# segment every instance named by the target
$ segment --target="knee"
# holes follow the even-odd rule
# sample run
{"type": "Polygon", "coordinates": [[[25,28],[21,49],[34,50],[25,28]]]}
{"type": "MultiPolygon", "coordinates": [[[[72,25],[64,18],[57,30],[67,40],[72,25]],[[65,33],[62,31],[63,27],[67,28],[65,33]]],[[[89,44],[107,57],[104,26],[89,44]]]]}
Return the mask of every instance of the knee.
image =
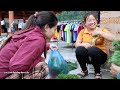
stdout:
{"type": "Polygon", "coordinates": [[[96,46],[93,46],[87,50],[94,50],[98,48],[96,46]]]}
{"type": "Polygon", "coordinates": [[[41,78],[45,79],[48,75],[49,73],[49,69],[47,64],[45,62],[44,65],[41,70],[40,72],[42,72],[42,74],[41,78]]]}
{"type": "Polygon", "coordinates": [[[46,77],[49,73],[49,69],[48,66],[46,66],[45,71],[45,72],[46,77]]]}
{"type": "Polygon", "coordinates": [[[77,47],[75,53],[77,54],[75,55],[80,55],[87,52],[87,49],[85,47],[81,46],[77,47]]]}
{"type": "Polygon", "coordinates": [[[98,48],[94,46],[90,48],[89,47],[88,52],[89,54],[94,53],[95,53],[99,52],[99,48],[98,48]]]}

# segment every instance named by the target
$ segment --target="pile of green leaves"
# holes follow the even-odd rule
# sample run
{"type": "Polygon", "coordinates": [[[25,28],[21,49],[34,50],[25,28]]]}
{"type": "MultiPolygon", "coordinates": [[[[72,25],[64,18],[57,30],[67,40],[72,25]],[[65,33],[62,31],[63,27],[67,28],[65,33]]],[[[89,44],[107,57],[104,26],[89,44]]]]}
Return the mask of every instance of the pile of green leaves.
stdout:
{"type": "Polygon", "coordinates": [[[112,42],[112,47],[113,45],[114,50],[120,50],[120,40],[116,40],[112,42]]]}
{"type": "Polygon", "coordinates": [[[117,65],[118,66],[120,66],[120,51],[115,51],[111,56],[109,59],[108,63],[113,63],[117,65]]]}
{"type": "Polygon", "coordinates": [[[76,69],[77,69],[77,64],[76,63],[68,62],[67,61],[69,71],[76,69]]]}
{"type": "Polygon", "coordinates": [[[80,79],[80,76],[79,75],[71,74],[60,74],[55,78],[58,79],[80,79]]]}
{"type": "Polygon", "coordinates": [[[120,66],[120,40],[116,40],[112,42],[112,45],[114,49],[114,53],[109,57],[108,63],[113,63],[117,65],[118,66],[120,66]]]}

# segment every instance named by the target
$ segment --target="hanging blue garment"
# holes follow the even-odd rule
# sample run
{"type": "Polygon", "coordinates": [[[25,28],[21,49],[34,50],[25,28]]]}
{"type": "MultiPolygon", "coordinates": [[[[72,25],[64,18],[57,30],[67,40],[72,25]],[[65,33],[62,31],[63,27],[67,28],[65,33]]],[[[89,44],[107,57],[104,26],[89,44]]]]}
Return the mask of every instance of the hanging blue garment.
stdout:
{"type": "Polygon", "coordinates": [[[72,24],[71,26],[71,30],[74,30],[75,26],[75,24],[72,24]]]}
{"type": "Polygon", "coordinates": [[[62,31],[62,25],[61,23],[60,28],[62,31]]]}
{"type": "Polygon", "coordinates": [[[65,31],[63,31],[63,41],[65,41],[65,31]]]}
{"type": "Polygon", "coordinates": [[[78,26],[79,25],[75,24],[74,31],[78,31],[78,26]]]}
{"type": "Polygon", "coordinates": [[[76,41],[77,39],[77,34],[78,36],[77,31],[74,31],[73,34],[73,41],[76,41]]]}
{"type": "Polygon", "coordinates": [[[67,41],[67,32],[65,30],[64,34],[65,32],[65,41],[67,41]]]}
{"type": "Polygon", "coordinates": [[[67,41],[67,32],[65,31],[63,31],[63,41],[67,41]]]}
{"type": "Polygon", "coordinates": [[[71,35],[70,39],[71,37],[71,43],[73,43],[73,31],[70,31],[71,35]]]}

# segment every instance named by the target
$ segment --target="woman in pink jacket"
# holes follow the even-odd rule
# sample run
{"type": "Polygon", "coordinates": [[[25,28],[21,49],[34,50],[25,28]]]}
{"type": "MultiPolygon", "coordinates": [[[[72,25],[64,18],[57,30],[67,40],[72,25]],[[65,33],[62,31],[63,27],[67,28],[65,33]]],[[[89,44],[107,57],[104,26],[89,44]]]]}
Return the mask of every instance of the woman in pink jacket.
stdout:
{"type": "Polygon", "coordinates": [[[26,22],[26,26],[24,30],[17,32],[10,37],[0,51],[0,79],[14,79],[21,78],[30,79],[34,78],[38,79],[38,78],[42,79],[46,77],[48,73],[48,69],[47,65],[44,61],[44,58],[42,57],[41,56],[44,51],[44,56],[46,59],[46,50],[48,50],[50,46],[49,44],[48,46],[46,39],[49,40],[52,38],[57,27],[58,20],[53,12],[47,11],[42,11],[38,13],[30,16],[27,23],[26,22]]]}

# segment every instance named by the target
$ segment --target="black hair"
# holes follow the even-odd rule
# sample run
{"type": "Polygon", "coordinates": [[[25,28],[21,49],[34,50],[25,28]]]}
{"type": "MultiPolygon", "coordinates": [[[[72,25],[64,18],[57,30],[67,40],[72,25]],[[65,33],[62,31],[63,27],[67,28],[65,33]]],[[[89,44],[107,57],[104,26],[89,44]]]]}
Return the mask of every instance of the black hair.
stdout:
{"type": "MultiPolygon", "coordinates": [[[[46,24],[51,28],[57,25],[58,21],[57,17],[55,15],[52,11],[42,11],[40,12],[36,13],[38,14],[31,15],[28,19],[28,20],[24,29],[29,29],[30,27],[39,26],[42,30],[46,24]]],[[[44,48],[44,56],[46,59],[46,52],[47,54],[46,45],[44,48]]]]}
{"type": "MultiPolygon", "coordinates": [[[[58,21],[58,20],[55,14],[51,11],[41,11],[36,14],[34,14],[29,17],[27,22],[26,23],[26,24],[23,30],[17,32],[18,33],[23,31],[24,30],[26,30],[30,28],[31,27],[39,26],[42,30],[46,24],[51,28],[57,25],[58,21]]],[[[10,36],[3,44],[1,47],[2,48],[11,40],[12,36],[10,36]]],[[[46,45],[44,49],[44,55],[46,59],[46,45]]]]}
{"type": "Polygon", "coordinates": [[[50,29],[51,28],[57,25],[58,21],[57,17],[55,15],[52,11],[40,11],[42,12],[38,12],[37,14],[34,14],[29,17],[27,22],[24,28],[24,30],[30,28],[31,27],[38,26],[42,29],[46,24],[49,25],[50,29]]]}
{"type": "Polygon", "coordinates": [[[84,17],[84,24],[86,22],[87,18],[91,15],[93,15],[94,16],[96,20],[98,20],[97,15],[96,17],[95,13],[86,13],[84,17]]]}

